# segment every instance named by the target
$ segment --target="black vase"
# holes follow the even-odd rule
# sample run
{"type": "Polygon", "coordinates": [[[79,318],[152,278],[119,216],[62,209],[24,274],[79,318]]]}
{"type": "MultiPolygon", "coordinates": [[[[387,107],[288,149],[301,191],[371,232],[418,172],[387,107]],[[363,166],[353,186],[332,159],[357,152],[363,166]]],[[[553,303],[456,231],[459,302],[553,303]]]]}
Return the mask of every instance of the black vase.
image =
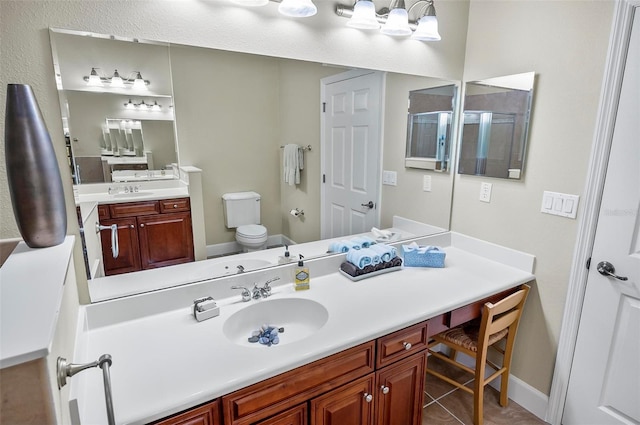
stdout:
{"type": "Polygon", "coordinates": [[[59,168],[50,137],[31,87],[23,84],[8,84],[7,89],[5,121],[5,155],[8,183],[14,213],[18,228],[26,244],[32,248],[40,248],[54,246],[62,243],[66,235],[67,219],[63,188],[59,168]]]}

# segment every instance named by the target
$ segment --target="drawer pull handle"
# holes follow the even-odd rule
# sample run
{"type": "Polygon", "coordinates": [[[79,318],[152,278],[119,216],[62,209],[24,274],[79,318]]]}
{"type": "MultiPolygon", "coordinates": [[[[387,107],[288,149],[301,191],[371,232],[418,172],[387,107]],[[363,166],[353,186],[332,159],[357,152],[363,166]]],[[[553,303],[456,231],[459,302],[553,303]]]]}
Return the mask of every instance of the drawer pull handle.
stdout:
{"type": "Polygon", "coordinates": [[[364,396],[363,396],[365,401],[369,403],[373,400],[373,396],[371,394],[365,393],[364,392],[364,396]]]}
{"type": "Polygon", "coordinates": [[[409,350],[412,348],[412,344],[408,342],[403,342],[404,349],[408,351],[409,350]]]}
{"type": "Polygon", "coordinates": [[[380,388],[383,394],[388,394],[390,390],[389,387],[382,385],[380,388]]]}

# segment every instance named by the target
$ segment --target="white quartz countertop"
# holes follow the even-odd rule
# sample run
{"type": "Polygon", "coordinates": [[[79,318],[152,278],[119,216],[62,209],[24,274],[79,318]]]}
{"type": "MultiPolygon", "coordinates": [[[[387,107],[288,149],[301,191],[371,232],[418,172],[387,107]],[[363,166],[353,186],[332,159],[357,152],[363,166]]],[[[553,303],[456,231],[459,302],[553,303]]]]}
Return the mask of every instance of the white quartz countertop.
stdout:
{"type": "MultiPolygon", "coordinates": [[[[106,191],[98,193],[91,193],[81,194],[76,196],[76,204],[91,202],[96,202],[99,204],[105,204],[157,200],[190,196],[187,187],[173,187],[171,188],[160,188],[146,189],[131,193],[122,193],[123,189],[121,193],[109,194],[106,191]]],[[[123,183],[113,183],[112,186],[115,187],[133,186],[133,184],[123,183]]]]}
{"type": "MultiPolygon", "coordinates": [[[[455,234],[424,239],[426,243],[449,241],[440,245],[447,253],[445,268],[408,268],[355,282],[335,271],[343,258],[339,255],[318,260],[311,267],[311,290],[295,292],[291,283],[281,279],[271,298],[243,303],[237,291],[226,292],[226,297],[215,296],[220,306],[220,316],[198,323],[192,315],[192,304],[187,301],[215,292],[216,284],[226,290],[232,284],[245,284],[268,276],[265,271],[218,279],[208,284],[190,285],[81,307],[75,362],[93,361],[106,352],[112,356],[111,378],[116,422],[121,423],[144,423],[167,416],[284,372],[411,325],[509,288],[533,280],[533,256],[455,234]],[[305,338],[288,343],[286,328],[279,345],[268,347],[257,344],[239,345],[227,338],[223,330],[225,321],[234,313],[255,303],[265,303],[284,298],[303,298],[319,302],[329,312],[326,324],[305,338]],[[333,270],[326,274],[313,272],[323,267],[333,270]]],[[[81,422],[87,424],[106,423],[101,372],[79,374],[72,383],[71,395],[78,408],[81,422]]],[[[283,273],[293,268],[293,264],[275,268],[283,273]]]]}
{"type": "Polygon", "coordinates": [[[25,242],[20,242],[0,269],[0,368],[13,366],[47,356],[51,348],[64,288],[64,281],[74,245],[74,236],[67,236],[62,243],[54,247],[34,249],[28,247],[25,242]]]}

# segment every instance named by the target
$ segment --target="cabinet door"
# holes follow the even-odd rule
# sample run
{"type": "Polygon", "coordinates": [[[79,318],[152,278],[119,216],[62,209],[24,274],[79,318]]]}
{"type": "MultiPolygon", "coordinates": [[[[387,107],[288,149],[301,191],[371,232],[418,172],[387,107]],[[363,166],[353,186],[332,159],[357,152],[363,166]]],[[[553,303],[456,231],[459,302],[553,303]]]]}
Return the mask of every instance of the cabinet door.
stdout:
{"type": "Polygon", "coordinates": [[[305,403],[288,410],[280,414],[276,415],[272,417],[259,422],[254,425],[308,425],[307,416],[307,404],[305,403]]]}
{"type": "Polygon", "coordinates": [[[154,423],[154,425],[222,425],[219,401],[217,400],[192,409],[172,417],[154,423]]]}
{"type": "Polygon", "coordinates": [[[347,384],[324,395],[311,400],[311,425],[368,425],[373,424],[373,418],[375,397],[372,393],[374,382],[374,375],[370,374],[351,383],[347,384]]]}
{"type": "Polygon", "coordinates": [[[423,352],[384,368],[377,372],[376,389],[374,396],[376,400],[376,425],[419,425],[422,421],[422,410],[424,394],[424,387],[427,352],[423,352]]]}
{"type": "Polygon", "coordinates": [[[137,218],[140,243],[140,253],[142,269],[147,269],[161,267],[194,261],[194,251],[191,221],[191,216],[189,212],[180,212],[145,216],[137,218]]]}
{"type": "Polygon", "coordinates": [[[99,223],[104,226],[110,226],[114,224],[118,226],[117,237],[118,235],[118,256],[114,258],[112,247],[112,232],[110,229],[102,230],[100,234],[105,275],[113,275],[141,270],[137,227],[135,218],[124,218],[120,219],[115,219],[103,220],[99,223]]]}

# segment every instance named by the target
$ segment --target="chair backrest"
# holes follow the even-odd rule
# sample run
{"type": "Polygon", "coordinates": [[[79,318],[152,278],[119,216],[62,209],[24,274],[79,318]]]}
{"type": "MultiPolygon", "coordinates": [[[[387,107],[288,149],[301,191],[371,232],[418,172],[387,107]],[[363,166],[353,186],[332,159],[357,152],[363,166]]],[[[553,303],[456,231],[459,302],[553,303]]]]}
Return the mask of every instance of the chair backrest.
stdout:
{"type": "Polygon", "coordinates": [[[519,290],[493,304],[489,302],[484,305],[482,314],[482,318],[478,340],[478,346],[486,346],[489,336],[509,327],[509,339],[515,338],[515,334],[530,287],[524,283],[519,290]]]}

